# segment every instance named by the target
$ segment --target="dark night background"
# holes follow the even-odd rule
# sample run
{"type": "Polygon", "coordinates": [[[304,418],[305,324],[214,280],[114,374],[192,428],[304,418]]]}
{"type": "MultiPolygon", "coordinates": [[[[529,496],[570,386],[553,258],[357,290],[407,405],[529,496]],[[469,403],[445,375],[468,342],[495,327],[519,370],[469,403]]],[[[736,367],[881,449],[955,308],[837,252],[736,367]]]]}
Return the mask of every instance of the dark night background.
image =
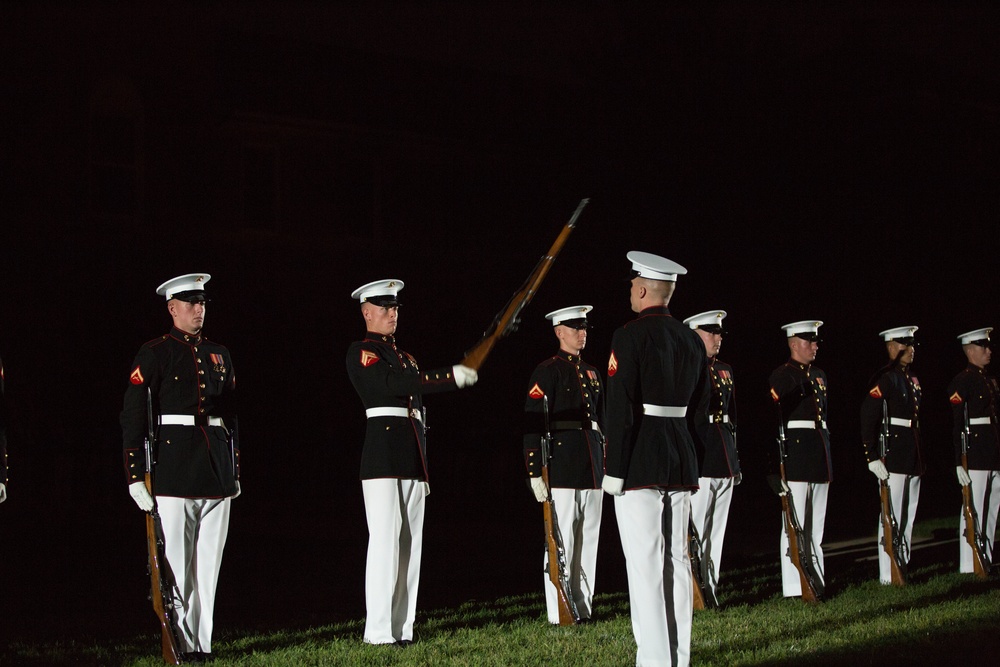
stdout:
{"type": "MultiPolygon", "coordinates": [[[[885,361],[880,329],[919,325],[915,372],[924,387],[925,478],[918,519],[958,515],[945,386],[965,364],[956,335],[997,322],[997,156],[1000,151],[998,11],[972,3],[698,3],[697,8],[608,2],[400,3],[289,2],[0,3],[2,199],[0,350],[6,370],[10,467],[9,500],[0,507],[0,632],[12,637],[132,634],[156,629],[146,596],[144,524],[124,486],[118,416],[131,362],[140,344],[168,330],[169,318],[155,286],[179,273],[211,272],[206,334],[231,348],[240,388],[244,494],[235,502],[218,598],[216,630],[362,618],[366,532],[358,470],[364,415],[343,368],[346,349],[364,330],[351,290],[373,279],[405,280],[398,340],[426,368],[458,362],[550,245],[582,197],[591,201],[515,334],[497,344],[473,389],[428,398],[431,476],[419,610],[541,590],[541,512],[521,479],[520,412],[530,370],[557,348],[543,314],[566,305],[594,304],[586,360],[604,369],[613,330],[629,319],[626,251],[660,253],[688,267],[670,307],[679,318],[716,307],[729,311],[721,358],[735,365],[745,481],[735,494],[726,549],[730,562],[766,551],[777,552],[779,505],[763,481],[775,431],[766,378],[788,356],[781,324],[814,317],[825,322],[817,364],[829,373],[835,474],[827,525],[827,541],[875,534],[877,488],[861,454],[857,414],[870,376],[885,361]]],[[[625,591],[625,575],[612,502],[607,499],[597,590],[625,591]]]]}

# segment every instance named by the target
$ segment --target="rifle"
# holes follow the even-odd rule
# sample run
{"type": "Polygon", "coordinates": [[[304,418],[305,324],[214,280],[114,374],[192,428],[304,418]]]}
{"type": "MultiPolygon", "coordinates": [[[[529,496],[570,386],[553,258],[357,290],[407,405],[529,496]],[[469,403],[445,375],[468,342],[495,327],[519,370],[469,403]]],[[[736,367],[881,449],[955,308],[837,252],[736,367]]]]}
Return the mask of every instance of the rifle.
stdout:
{"type": "Polygon", "coordinates": [[[557,593],[559,625],[573,625],[579,622],[580,616],[572,596],[570,583],[566,567],[565,549],[562,540],[549,484],[548,465],[551,436],[549,430],[548,407],[548,396],[543,396],[545,431],[541,438],[542,477],[549,494],[543,504],[543,514],[548,560],[548,576],[557,593]]]}
{"type": "MultiPolygon", "coordinates": [[[[965,537],[972,550],[974,574],[978,577],[984,579],[990,575],[991,563],[982,534],[971,494],[971,483],[962,487],[963,501],[963,514],[965,525],[965,537]]],[[[967,450],[971,431],[967,403],[964,407],[964,424],[961,436],[961,465],[968,472],[967,450]]]]}
{"type": "Polygon", "coordinates": [[[167,664],[177,665],[181,663],[181,652],[179,648],[173,620],[168,610],[171,606],[172,591],[170,571],[165,557],[163,532],[153,490],[153,463],[152,450],[155,437],[152,415],[152,404],[151,391],[147,387],[147,434],[145,440],[145,485],[153,500],[153,507],[146,517],[146,527],[148,558],[147,565],[151,583],[150,599],[161,626],[162,657],[167,664]]]}
{"type": "Polygon", "coordinates": [[[522,309],[529,304],[566,241],[585,205],[589,202],[589,198],[583,198],[572,216],[563,228],[546,255],[542,256],[524,283],[496,316],[482,338],[466,354],[461,363],[478,371],[484,361],[498,340],[505,337],[517,329],[518,317],[522,309]]]}
{"type": "Polygon", "coordinates": [[[693,590],[693,610],[699,610],[717,606],[717,601],[707,584],[707,570],[705,558],[701,545],[699,532],[692,517],[689,521],[689,555],[691,563],[693,590]]]}
{"type": "Polygon", "coordinates": [[[809,541],[796,517],[794,504],[786,491],[787,483],[784,464],[786,453],[786,437],[784,427],[783,416],[779,414],[779,434],[777,439],[779,447],[779,465],[780,475],[776,483],[773,475],[769,477],[772,487],[781,499],[782,504],[784,528],[788,539],[789,550],[788,555],[799,574],[803,601],[815,604],[822,600],[821,584],[811,561],[809,541]]]}
{"type": "MultiPolygon", "coordinates": [[[[891,580],[892,585],[903,587],[906,583],[907,565],[906,561],[905,546],[892,508],[891,497],[888,481],[879,479],[881,507],[880,518],[883,532],[881,542],[883,548],[890,560],[891,580]]],[[[887,401],[883,399],[883,413],[882,428],[880,434],[880,457],[883,465],[888,451],[889,429],[889,419],[887,401]]]]}

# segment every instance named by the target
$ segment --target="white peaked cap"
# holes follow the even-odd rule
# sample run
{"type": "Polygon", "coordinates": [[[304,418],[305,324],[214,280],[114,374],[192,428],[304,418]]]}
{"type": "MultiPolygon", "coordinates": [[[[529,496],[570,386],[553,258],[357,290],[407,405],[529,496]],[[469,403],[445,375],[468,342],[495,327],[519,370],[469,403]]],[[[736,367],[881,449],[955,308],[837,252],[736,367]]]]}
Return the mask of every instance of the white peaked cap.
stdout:
{"type": "Polygon", "coordinates": [[[593,306],[587,305],[576,306],[559,309],[546,314],[544,318],[552,321],[553,326],[572,320],[585,320],[587,313],[593,310],[593,306]]]}
{"type": "Polygon", "coordinates": [[[174,298],[178,298],[188,292],[204,292],[204,286],[212,277],[206,273],[192,273],[173,278],[163,283],[157,288],[156,294],[165,296],[168,301],[174,298]]]}
{"type": "Polygon", "coordinates": [[[707,311],[690,317],[682,321],[692,329],[696,329],[705,326],[712,326],[721,327],[722,321],[727,315],[726,311],[722,310],[707,311]]]}
{"type": "Polygon", "coordinates": [[[674,261],[650,253],[638,251],[629,251],[626,258],[632,262],[632,267],[641,277],[649,279],[675,282],[678,275],[687,274],[687,269],[674,261]]]}
{"type": "Polygon", "coordinates": [[[819,328],[823,323],[822,321],[814,320],[804,320],[783,325],[781,328],[786,331],[786,336],[789,337],[795,336],[801,333],[818,333],[819,328]]]}
{"type": "Polygon", "coordinates": [[[991,327],[987,327],[963,333],[958,337],[963,345],[983,340],[988,341],[990,340],[990,332],[994,329],[991,327]]]}
{"type": "Polygon", "coordinates": [[[905,326],[903,327],[897,327],[880,332],[878,335],[882,337],[884,341],[889,341],[904,338],[912,338],[918,329],[916,326],[905,326]]]}
{"type": "MultiPolygon", "coordinates": [[[[377,297],[392,297],[389,301],[394,301],[399,292],[404,286],[403,281],[396,279],[385,279],[368,283],[354,290],[351,295],[352,299],[357,299],[362,303],[377,297]]],[[[378,305],[388,305],[383,302],[378,305]]]]}

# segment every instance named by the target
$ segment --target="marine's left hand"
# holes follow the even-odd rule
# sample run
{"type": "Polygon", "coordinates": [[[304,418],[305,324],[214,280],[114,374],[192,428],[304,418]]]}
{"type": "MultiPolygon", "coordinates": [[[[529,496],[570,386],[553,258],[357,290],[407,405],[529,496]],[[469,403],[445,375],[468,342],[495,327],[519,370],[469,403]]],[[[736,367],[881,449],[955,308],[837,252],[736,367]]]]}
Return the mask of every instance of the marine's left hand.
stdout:
{"type": "Polygon", "coordinates": [[[737,472],[733,479],[733,486],[737,486],[741,483],[742,479],[742,472],[737,472]]]}
{"type": "Polygon", "coordinates": [[[235,494],[231,496],[231,500],[236,498],[241,494],[241,490],[240,481],[236,479],[236,490],[235,494]]]}
{"type": "Polygon", "coordinates": [[[6,486],[4,483],[0,483],[0,503],[4,502],[6,500],[7,496],[6,486]]]}

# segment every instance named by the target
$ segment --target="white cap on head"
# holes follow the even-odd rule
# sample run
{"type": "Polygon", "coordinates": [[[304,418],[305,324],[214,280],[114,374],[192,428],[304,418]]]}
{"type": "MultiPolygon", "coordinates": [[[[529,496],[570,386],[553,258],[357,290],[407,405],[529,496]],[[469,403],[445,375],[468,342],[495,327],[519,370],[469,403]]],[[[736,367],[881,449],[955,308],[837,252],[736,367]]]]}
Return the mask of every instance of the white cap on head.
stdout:
{"type": "Polygon", "coordinates": [[[204,285],[212,278],[208,273],[192,273],[173,278],[163,283],[157,288],[156,293],[165,296],[166,300],[177,299],[188,301],[205,301],[204,285]]]}
{"type": "Polygon", "coordinates": [[[994,329],[991,327],[987,327],[967,332],[958,336],[962,345],[974,343],[982,345],[990,342],[990,332],[994,329]]]}
{"type": "Polygon", "coordinates": [[[636,275],[648,279],[675,282],[678,275],[687,274],[687,269],[674,261],[650,253],[639,251],[629,251],[626,258],[632,262],[632,269],[636,275]]]}
{"type": "Polygon", "coordinates": [[[585,329],[590,327],[585,316],[594,308],[589,305],[579,305],[565,308],[553,311],[545,315],[545,318],[552,321],[552,326],[561,325],[576,329],[585,329]]]}
{"type": "Polygon", "coordinates": [[[818,331],[823,322],[815,320],[805,320],[786,324],[781,327],[786,333],[787,337],[797,336],[809,340],[816,340],[818,337],[818,331]]]}
{"type": "Polygon", "coordinates": [[[383,307],[391,307],[399,305],[398,296],[399,291],[404,287],[403,281],[396,279],[387,279],[370,282],[353,291],[351,295],[352,299],[358,299],[360,303],[370,302],[383,307]]]}
{"type": "Polygon", "coordinates": [[[915,332],[919,329],[915,326],[905,326],[903,327],[897,327],[880,332],[878,335],[882,337],[884,341],[889,341],[896,340],[907,344],[912,343],[915,332]]]}
{"type": "Polygon", "coordinates": [[[690,317],[682,321],[692,329],[702,329],[711,333],[722,333],[722,321],[727,315],[726,311],[722,310],[707,311],[690,317]]]}

